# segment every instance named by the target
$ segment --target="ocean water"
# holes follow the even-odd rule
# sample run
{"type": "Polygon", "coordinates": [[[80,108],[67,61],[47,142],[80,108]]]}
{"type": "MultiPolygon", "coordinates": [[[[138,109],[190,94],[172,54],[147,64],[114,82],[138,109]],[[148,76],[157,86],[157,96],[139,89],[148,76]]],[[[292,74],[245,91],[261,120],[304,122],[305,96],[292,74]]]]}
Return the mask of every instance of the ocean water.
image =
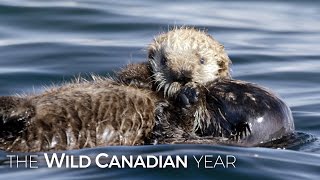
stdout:
{"type": "Polygon", "coordinates": [[[257,83],[270,89],[280,95],[292,110],[297,132],[301,137],[296,145],[288,148],[249,148],[215,145],[169,145],[126,147],[107,147],[69,151],[65,153],[77,155],[86,155],[94,157],[100,153],[119,155],[125,154],[138,155],[187,155],[190,160],[187,168],[146,169],[142,168],[132,169],[103,169],[93,165],[84,169],[46,168],[43,153],[39,153],[39,169],[23,168],[10,168],[6,152],[0,152],[0,179],[133,179],[167,179],[171,178],[186,179],[232,179],[236,178],[253,179],[319,179],[320,175],[320,94],[320,2],[311,0],[297,1],[260,1],[249,0],[235,1],[187,0],[175,2],[167,0],[162,1],[150,0],[124,1],[84,0],[0,0],[0,95],[6,95],[41,92],[44,86],[63,83],[79,75],[85,76],[91,73],[102,75],[111,74],[126,64],[145,61],[146,57],[145,49],[155,35],[173,26],[190,25],[205,29],[224,45],[233,63],[233,78],[257,83]],[[216,156],[234,155],[237,159],[235,168],[224,168],[220,166],[213,169],[199,168],[192,161],[193,156],[208,155],[216,156]]]}

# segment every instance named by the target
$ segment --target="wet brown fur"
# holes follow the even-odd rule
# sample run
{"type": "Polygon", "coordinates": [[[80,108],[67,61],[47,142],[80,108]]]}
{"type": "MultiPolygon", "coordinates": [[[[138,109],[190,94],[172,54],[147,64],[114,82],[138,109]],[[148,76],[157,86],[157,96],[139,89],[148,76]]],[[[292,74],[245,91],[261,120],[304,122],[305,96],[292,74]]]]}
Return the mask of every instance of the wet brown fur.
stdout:
{"type": "MultiPolygon", "coordinates": [[[[14,116],[20,116],[26,121],[21,132],[14,134],[0,137],[1,144],[0,149],[8,151],[16,151],[31,152],[55,150],[62,150],[101,146],[120,145],[142,145],[154,126],[154,116],[157,97],[152,95],[148,90],[143,90],[133,87],[115,83],[114,81],[105,79],[91,81],[84,81],[50,89],[39,95],[28,96],[20,98],[16,97],[1,97],[0,100],[2,115],[8,114],[8,110],[21,111],[14,116]],[[26,103],[27,106],[21,105],[26,103]]],[[[15,118],[2,117],[7,121],[2,124],[2,134],[7,132],[3,131],[8,128],[10,121],[16,121],[15,118]]]]}

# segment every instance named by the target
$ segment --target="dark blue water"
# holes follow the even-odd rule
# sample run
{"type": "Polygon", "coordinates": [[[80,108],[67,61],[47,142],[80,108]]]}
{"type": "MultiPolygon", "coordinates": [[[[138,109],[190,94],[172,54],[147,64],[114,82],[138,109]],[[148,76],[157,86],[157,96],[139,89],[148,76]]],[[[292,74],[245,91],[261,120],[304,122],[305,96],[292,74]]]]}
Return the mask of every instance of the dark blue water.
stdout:
{"type": "Polygon", "coordinates": [[[151,154],[158,155],[187,155],[190,159],[194,155],[234,155],[237,159],[236,168],[221,168],[210,169],[198,168],[190,162],[188,169],[101,169],[94,165],[84,169],[46,169],[43,157],[40,153],[39,169],[9,168],[6,152],[0,152],[0,179],[116,179],[121,178],[152,179],[182,178],[186,179],[219,178],[232,179],[236,178],[295,179],[318,179],[320,175],[320,141],[316,139],[320,137],[320,2],[316,1],[212,1],[208,0],[175,2],[171,1],[141,0],[134,1],[74,0],[1,0],[0,5],[0,95],[6,95],[36,92],[41,92],[43,87],[71,80],[74,76],[92,73],[103,75],[109,74],[130,62],[140,62],[146,59],[145,48],[154,36],[174,25],[193,25],[200,28],[204,28],[225,46],[233,63],[233,78],[259,83],[279,94],[292,109],[297,132],[314,137],[288,149],[252,148],[200,145],[176,145],[125,147],[110,147],[70,151],[68,153],[79,155],[89,155],[93,157],[100,153],[143,155],[151,154]]]}

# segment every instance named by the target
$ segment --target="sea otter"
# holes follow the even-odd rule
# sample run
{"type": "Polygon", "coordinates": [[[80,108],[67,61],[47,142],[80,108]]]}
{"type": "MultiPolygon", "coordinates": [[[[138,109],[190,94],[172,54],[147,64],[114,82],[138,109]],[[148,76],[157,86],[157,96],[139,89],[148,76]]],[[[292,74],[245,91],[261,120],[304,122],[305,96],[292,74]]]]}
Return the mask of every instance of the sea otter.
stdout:
{"type": "MultiPolygon", "coordinates": [[[[199,143],[204,142],[204,137],[208,138],[213,137],[224,137],[228,139],[225,143],[235,144],[247,146],[252,146],[272,140],[277,139],[294,131],[294,124],[291,112],[288,106],[274,94],[264,88],[258,86],[251,83],[232,79],[230,73],[230,66],[231,62],[228,56],[224,51],[224,47],[208,34],[193,28],[184,27],[182,28],[177,28],[157,36],[148,48],[148,62],[139,64],[132,64],[118,73],[118,78],[122,81],[128,84],[135,84],[139,87],[142,84],[153,84],[153,89],[163,94],[164,98],[173,99],[173,102],[180,102],[172,112],[177,111],[179,106],[185,113],[186,117],[194,119],[194,122],[189,125],[193,128],[185,130],[178,125],[182,131],[185,131],[197,138],[202,137],[198,140],[188,139],[194,143],[199,143]]],[[[155,130],[151,132],[155,134],[154,139],[161,138],[161,135],[155,130]]],[[[165,132],[162,127],[159,131],[165,132]]],[[[184,125],[183,120],[179,125],[184,125]]]]}

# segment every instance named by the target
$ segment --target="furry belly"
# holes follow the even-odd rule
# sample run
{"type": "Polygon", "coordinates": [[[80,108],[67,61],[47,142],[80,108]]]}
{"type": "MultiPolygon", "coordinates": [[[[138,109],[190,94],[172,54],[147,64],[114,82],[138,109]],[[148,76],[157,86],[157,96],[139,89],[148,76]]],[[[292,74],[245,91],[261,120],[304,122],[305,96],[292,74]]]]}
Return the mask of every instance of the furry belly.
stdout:
{"type": "Polygon", "coordinates": [[[0,138],[1,143],[0,148],[9,151],[39,151],[58,150],[75,149],[89,147],[116,145],[140,145],[144,143],[144,139],[150,132],[154,125],[154,119],[155,99],[149,96],[148,92],[131,87],[112,84],[106,81],[91,85],[84,83],[76,87],[72,85],[50,90],[42,94],[33,97],[17,98],[19,101],[6,100],[0,107],[2,119],[0,126],[1,137],[0,138]],[[21,109],[17,115],[13,116],[10,112],[19,110],[17,109],[21,109]],[[28,109],[32,110],[32,115],[24,116],[28,109]],[[9,110],[5,104],[14,104],[9,110]],[[10,129],[16,129],[13,133],[10,129]],[[26,103],[25,107],[20,104],[26,103]]]}

